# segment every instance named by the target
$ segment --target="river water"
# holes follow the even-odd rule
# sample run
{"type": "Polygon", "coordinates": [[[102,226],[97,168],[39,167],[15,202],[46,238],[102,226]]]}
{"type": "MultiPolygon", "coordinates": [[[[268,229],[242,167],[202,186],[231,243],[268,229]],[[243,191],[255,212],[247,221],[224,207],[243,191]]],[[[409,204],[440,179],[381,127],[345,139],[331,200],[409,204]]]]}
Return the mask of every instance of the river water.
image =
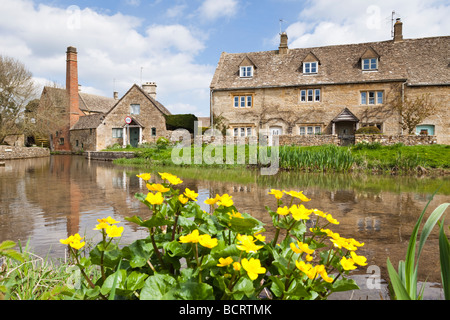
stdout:
{"type": "MultiPolygon", "coordinates": [[[[264,206],[276,207],[274,196],[266,194],[272,188],[301,191],[311,199],[306,206],[330,213],[341,223],[331,229],[345,237],[352,237],[366,244],[357,251],[368,258],[368,268],[354,272],[354,277],[369,287],[367,295],[359,298],[379,299],[386,296],[386,261],[388,257],[396,268],[399,260],[404,260],[409,239],[417,219],[435,190],[440,188],[428,207],[427,214],[443,202],[450,202],[450,177],[425,178],[364,175],[316,174],[281,172],[273,176],[261,176],[257,171],[181,168],[159,168],[177,175],[184,181],[180,188],[188,187],[199,192],[198,202],[206,211],[210,207],[202,202],[211,195],[227,193],[231,195],[238,210],[251,214],[256,218],[270,225],[271,220],[264,206]]],[[[60,258],[65,257],[65,246],[60,244],[59,240],[75,233],[79,233],[95,241],[99,234],[93,229],[98,219],[110,216],[121,221],[125,229],[121,242],[125,244],[147,236],[147,231],[123,219],[135,215],[148,217],[148,209],[134,197],[135,193],[148,191],[136,174],[143,171],[114,165],[110,162],[88,160],[81,156],[56,155],[52,157],[7,161],[4,167],[0,167],[0,241],[13,240],[25,246],[28,241],[31,251],[41,256],[60,258]]],[[[419,278],[435,288],[440,281],[440,272],[437,230],[430,235],[420,259],[419,278]]],[[[151,180],[159,182],[156,168],[151,180]]],[[[268,228],[269,237],[273,230],[268,228]]]]}

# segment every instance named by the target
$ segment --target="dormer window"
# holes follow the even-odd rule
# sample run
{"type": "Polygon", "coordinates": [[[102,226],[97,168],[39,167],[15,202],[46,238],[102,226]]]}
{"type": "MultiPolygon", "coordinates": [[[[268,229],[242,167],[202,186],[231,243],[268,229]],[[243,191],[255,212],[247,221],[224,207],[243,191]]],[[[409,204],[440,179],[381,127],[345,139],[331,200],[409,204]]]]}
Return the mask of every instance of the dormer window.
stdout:
{"type": "Polygon", "coordinates": [[[316,61],[314,62],[304,62],[303,65],[303,73],[306,74],[313,74],[317,73],[318,69],[318,62],[316,61]]]}
{"type": "Polygon", "coordinates": [[[240,77],[243,78],[248,78],[253,77],[253,66],[241,66],[240,69],[240,77]]]}
{"type": "Polygon", "coordinates": [[[376,58],[371,58],[367,59],[362,59],[362,70],[366,70],[364,71],[371,70],[377,70],[378,68],[378,59],[376,58]]]}

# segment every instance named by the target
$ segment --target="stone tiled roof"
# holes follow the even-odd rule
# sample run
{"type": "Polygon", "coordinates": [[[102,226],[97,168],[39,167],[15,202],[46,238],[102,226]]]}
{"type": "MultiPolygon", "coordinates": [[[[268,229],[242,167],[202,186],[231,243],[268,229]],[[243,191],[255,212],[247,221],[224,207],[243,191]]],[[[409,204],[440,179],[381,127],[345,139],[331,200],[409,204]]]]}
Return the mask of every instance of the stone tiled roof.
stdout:
{"type": "Polygon", "coordinates": [[[93,129],[97,128],[102,122],[104,118],[104,114],[98,113],[100,114],[93,114],[80,117],[78,121],[71,129],[72,130],[93,129]]]}
{"type": "Polygon", "coordinates": [[[450,83],[450,36],[428,38],[408,39],[399,42],[389,41],[307,48],[289,49],[287,54],[279,54],[277,50],[272,51],[241,53],[222,53],[215,73],[211,83],[211,88],[215,90],[263,88],[268,87],[293,86],[385,81],[407,81],[409,85],[433,85],[450,83]],[[379,55],[379,66],[378,71],[361,71],[361,58],[369,48],[379,55]],[[303,74],[302,61],[312,54],[319,60],[318,73],[313,75],[303,74]],[[246,57],[255,64],[253,78],[239,78],[239,65],[246,57]]]}
{"type": "MultiPolygon", "coordinates": [[[[80,110],[88,112],[103,113],[108,112],[114,105],[118,101],[113,98],[105,97],[92,94],[85,93],[79,92],[79,106],[80,110]]],[[[66,94],[66,89],[57,88],[53,87],[46,86],[45,89],[46,91],[54,101],[62,101],[61,96],[66,94]]],[[[69,102],[65,99],[65,103],[69,102]]]]}

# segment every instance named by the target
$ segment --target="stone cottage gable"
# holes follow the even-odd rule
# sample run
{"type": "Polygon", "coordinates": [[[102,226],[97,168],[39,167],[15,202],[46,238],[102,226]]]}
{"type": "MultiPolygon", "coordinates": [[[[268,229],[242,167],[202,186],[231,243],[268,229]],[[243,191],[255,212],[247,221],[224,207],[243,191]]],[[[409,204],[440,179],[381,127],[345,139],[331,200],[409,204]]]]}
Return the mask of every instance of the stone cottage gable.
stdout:
{"type": "Polygon", "coordinates": [[[409,84],[447,84],[450,77],[448,54],[450,50],[450,36],[415,39],[407,39],[400,42],[389,41],[310,48],[289,49],[286,54],[279,54],[278,50],[246,53],[222,53],[221,57],[211,83],[211,90],[225,90],[230,89],[284,87],[308,85],[344,84],[349,83],[403,81],[407,80],[409,84]],[[251,79],[242,80],[236,72],[241,62],[246,56],[258,66],[258,73],[251,79]],[[372,49],[379,57],[378,71],[374,72],[362,72],[361,65],[361,57],[372,49]],[[320,62],[320,67],[315,75],[303,75],[299,67],[306,56],[312,52],[320,62]]]}

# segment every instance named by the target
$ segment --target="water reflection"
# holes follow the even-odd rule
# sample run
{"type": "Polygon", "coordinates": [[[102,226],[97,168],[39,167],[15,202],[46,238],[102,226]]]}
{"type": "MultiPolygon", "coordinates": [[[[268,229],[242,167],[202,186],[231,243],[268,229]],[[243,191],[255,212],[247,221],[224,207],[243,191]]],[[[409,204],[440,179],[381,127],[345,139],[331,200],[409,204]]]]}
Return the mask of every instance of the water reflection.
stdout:
{"type": "MultiPolygon", "coordinates": [[[[387,278],[385,266],[387,257],[396,265],[399,259],[403,259],[414,224],[432,193],[440,186],[440,190],[428,208],[430,212],[443,202],[449,202],[450,178],[381,177],[360,175],[309,174],[281,172],[275,176],[260,176],[254,171],[210,170],[186,168],[161,169],[183,177],[184,183],[179,187],[199,190],[198,200],[204,211],[210,208],[202,202],[211,195],[227,193],[233,196],[237,208],[242,212],[247,212],[270,226],[271,220],[265,209],[265,204],[275,209],[276,203],[273,196],[267,194],[271,188],[301,190],[312,199],[307,205],[330,213],[342,223],[332,229],[347,237],[352,237],[367,244],[359,251],[368,258],[368,263],[379,267],[383,278],[387,278]]],[[[138,171],[116,166],[109,162],[89,161],[80,156],[59,156],[44,158],[8,161],[5,167],[0,167],[0,242],[7,239],[24,242],[28,240],[37,254],[63,257],[65,247],[59,244],[59,240],[77,232],[90,238],[98,234],[92,230],[98,219],[110,215],[117,220],[123,221],[126,216],[139,215],[146,218],[150,212],[133,196],[137,192],[146,192],[145,184],[136,175],[138,171]]],[[[437,232],[431,235],[422,254],[418,278],[433,282],[440,282],[437,232]]],[[[123,244],[147,236],[147,231],[124,221],[125,229],[123,244]]],[[[156,168],[151,180],[159,181],[156,168]]],[[[269,235],[272,230],[268,228],[269,235]]]]}

